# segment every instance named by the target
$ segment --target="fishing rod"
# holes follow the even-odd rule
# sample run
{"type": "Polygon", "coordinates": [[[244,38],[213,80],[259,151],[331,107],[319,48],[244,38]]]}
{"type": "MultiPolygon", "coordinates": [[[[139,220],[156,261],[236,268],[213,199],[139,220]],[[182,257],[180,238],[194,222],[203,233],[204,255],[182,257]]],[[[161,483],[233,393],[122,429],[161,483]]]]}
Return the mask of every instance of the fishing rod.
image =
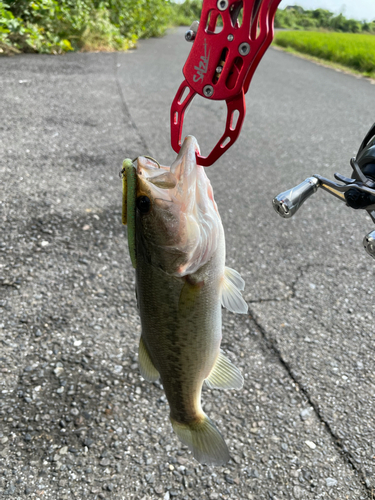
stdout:
{"type": "Polygon", "coordinates": [[[272,41],[274,34],[274,19],[280,0],[204,0],[200,20],[194,21],[185,35],[185,39],[193,43],[191,50],[183,69],[185,79],[180,86],[172,103],[170,117],[172,147],[177,154],[180,150],[182,132],[185,114],[194,97],[198,94],[204,98],[212,100],[226,100],[227,115],[224,133],[207,157],[197,154],[197,164],[204,166],[210,166],[216,161],[232,146],[239,136],[244,121],[246,110],[245,97],[258,64],[272,41]]]}
{"type": "MultiPolygon", "coordinates": [[[[375,123],[374,123],[363,140],[356,156],[349,161],[353,171],[350,179],[338,173],[334,174],[335,179],[341,182],[338,183],[316,174],[306,179],[300,184],[293,188],[281,193],[273,199],[273,206],[276,212],[283,218],[290,218],[297,212],[304,202],[316,192],[320,188],[342,201],[350,208],[366,210],[375,224],[375,123]]],[[[366,235],[363,240],[363,245],[366,251],[371,257],[375,258],[375,229],[366,235]]]]}

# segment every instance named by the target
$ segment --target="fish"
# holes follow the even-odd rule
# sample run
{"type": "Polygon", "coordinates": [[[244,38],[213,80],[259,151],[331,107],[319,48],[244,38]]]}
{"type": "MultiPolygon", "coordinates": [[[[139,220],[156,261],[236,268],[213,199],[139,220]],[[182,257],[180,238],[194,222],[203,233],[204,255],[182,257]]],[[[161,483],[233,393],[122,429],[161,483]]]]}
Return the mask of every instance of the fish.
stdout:
{"type": "Polygon", "coordinates": [[[223,353],[220,348],[222,333],[222,305],[232,312],[247,313],[248,307],[242,296],[245,284],[239,273],[225,265],[225,238],[223,226],[213,194],[213,190],[204,168],[197,164],[196,155],[199,151],[197,140],[191,135],[184,140],[177,158],[170,167],[163,166],[150,157],[139,156],[135,161],[124,160],[124,188],[127,192],[123,219],[128,225],[129,250],[136,273],[136,293],[141,325],[138,357],[141,375],[146,381],[154,382],[160,379],[169,404],[171,425],[181,442],[187,446],[199,463],[209,465],[224,465],[230,457],[228,448],[223,437],[213,421],[202,411],[201,394],[204,382],[209,388],[240,390],[244,384],[242,374],[223,353]]]}

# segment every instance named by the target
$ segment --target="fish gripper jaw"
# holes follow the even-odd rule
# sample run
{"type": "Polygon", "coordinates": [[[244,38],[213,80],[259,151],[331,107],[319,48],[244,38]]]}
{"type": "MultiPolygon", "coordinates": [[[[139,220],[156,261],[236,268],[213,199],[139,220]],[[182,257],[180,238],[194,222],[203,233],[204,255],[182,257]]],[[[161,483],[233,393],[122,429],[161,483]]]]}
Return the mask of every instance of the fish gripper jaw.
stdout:
{"type": "Polygon", "coordinates": [[[276,10],[281,0],[204,0],[199,24],[195,24],[192,48],[183,69],[185,79],[178,90],[171,106],[171,145],[178,154],[181,146],[182,132],[185,113],[194,96],[198,94],[205,98],[213,100],[226,100],[227,115],[224,133],[208,156],[197,155],[197,163],[204,166],[210,166],[235,143],[240,133],[246,113],[245,96],[256,68],[273,39],[274,31],[273,27],[276,10]],[[217,26],[219,17],[221,17],[223,26],[219,33],[217,26]],[[242,22],[239,16],[242,10],[242,22]]]}

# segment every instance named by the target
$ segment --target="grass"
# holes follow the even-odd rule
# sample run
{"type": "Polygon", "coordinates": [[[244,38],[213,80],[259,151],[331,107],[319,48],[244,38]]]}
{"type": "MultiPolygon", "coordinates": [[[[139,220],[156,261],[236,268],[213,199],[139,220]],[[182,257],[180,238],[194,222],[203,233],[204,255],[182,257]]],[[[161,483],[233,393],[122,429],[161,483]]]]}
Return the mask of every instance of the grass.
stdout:
{"type": "Polygon", "coordinates": [[[336,63],[359,72],[368,77],[375,78],[375,36],[369,35],[348,33],[326,32],[300,31],[287,31],[276,33],[274,44],[287,49],[291,49],[332,63],[336,63]]]}
{"type": "MultiPolygon", "coordinates": [[[[138,39],[154,36],[162,36],[167,28],[173,23],[174,16],[178,11],[169,0],[35,0],[0,0],[0,55],[10,55],[22,52],[29,52],[59,54],[72,50],[93,51],[105,51],[126,50],[135,46],[138,39]]],[[[198,0],[189,0],[184,12],[188,13],[198,0]]]]}

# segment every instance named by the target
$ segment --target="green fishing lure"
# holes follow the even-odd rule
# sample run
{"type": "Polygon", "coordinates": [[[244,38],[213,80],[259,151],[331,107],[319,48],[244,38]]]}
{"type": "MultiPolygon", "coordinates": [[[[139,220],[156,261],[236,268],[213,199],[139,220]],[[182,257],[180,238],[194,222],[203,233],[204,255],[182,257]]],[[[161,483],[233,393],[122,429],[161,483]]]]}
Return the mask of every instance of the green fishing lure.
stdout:
{"type": "MultiPolygon", "coordinates": [[[[122,208],[122,223],[128,226],[128,245],[131,261],[134,268],[136,268],[137,261],[136,256],[135,229],[136,203],[136,191],[137,187],[136,174],[136,169],[134,165],[138,158],[131,160],[130,158],[126,158],[123,162],[123,167],[121,171],[123,185],[122,208]]],[[[150,159],[152,161],[157,164],[158,168],[161,168],[159,162],[150,156],[144,155],[144,158],[150,159]]]]}
{"type": "Polygon", "coordinates": [[[126,158],[123,163],[122,175],[123,185],[122,212],[122,223],[128,226],[128,245],[131,261],[134,268],[136,268],[135,232],[136,199],[136,172],[132,159],[126,158]]]}

